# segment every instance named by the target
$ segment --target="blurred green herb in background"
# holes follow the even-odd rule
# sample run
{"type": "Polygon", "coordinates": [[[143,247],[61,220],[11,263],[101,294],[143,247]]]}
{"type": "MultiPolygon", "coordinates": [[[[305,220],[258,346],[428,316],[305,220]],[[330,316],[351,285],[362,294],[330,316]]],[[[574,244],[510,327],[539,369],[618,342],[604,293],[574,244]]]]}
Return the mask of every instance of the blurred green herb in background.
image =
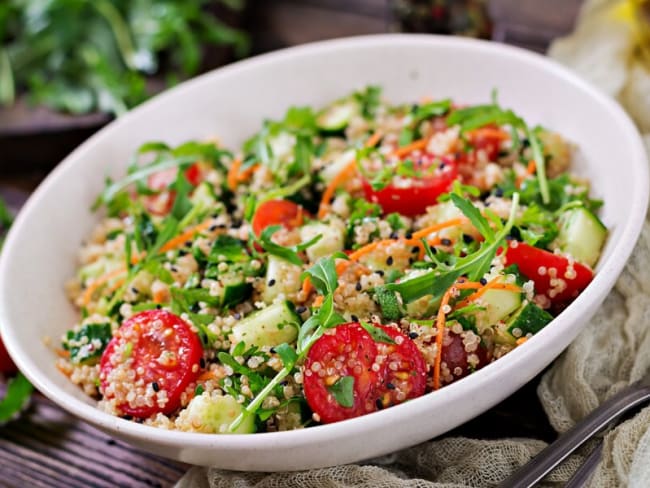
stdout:
{"type": "Polygon", "coordinates": [[[207,46],[232,46],[236,56],[246,55],[249,45],[248,38],[244,33],[225,24],[214,12],[217,7],[234,10],[243,9],[243,0],[0,0],[0,105],[11,106],[21,92],[26,92],[31,103],[45,105],[55,110],[78,114],[99,111],[119,115],[146,99],[150,94],[147,81],[153,75],[162,75],[168,84],[197,73],[201,66],[207,46]]]}

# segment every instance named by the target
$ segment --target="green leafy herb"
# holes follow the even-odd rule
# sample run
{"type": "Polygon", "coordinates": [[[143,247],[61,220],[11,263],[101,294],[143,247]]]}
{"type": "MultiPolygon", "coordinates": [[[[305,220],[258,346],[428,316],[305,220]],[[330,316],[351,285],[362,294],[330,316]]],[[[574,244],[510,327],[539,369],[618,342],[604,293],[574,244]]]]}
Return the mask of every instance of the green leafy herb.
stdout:
{"type": "Polygon", "coordinates": [[[10,421],[24,409],[27,405],[33,389],[33,387],[24,375],[19,372],[16,376],[8,381],[5,396],[0,401],[0,425],[4,424],[10,421]]]}
{"type": "Polygon", "coordinates": [[[371,336],[375,342],[379,342],[389,344],[395,344],[395,342],[384,330],[369,323],[362,321],[361,320],[360,324],[371,336]]]}
{"type": "MultiPolygon", "coordinates": [[[[205,45],[232,46],[239,56],[248,51],[248,39],[245,34],[224,24],[216,15],[207,0],[95,0],[91,2],[64,0],[3,2],[0,10],[0,104],[11,105],[19,92],[27,92],[31,102],[43,104],[55,110],[76,113],[100,111],[119,115],[147,98],[152,92],[147,83],[151,75],[158,74],[163,80],[166,73],[183,78],[196,74],[201,65],[205,45]]],[[[239,2],[227,0],[223,5],[236,6],[239,2]]]]}
{"type": "Polygon", "coordinates": [[[354,376],[344,376],[339,379],[331,386],[327,387],[327,389],[332,395],[338,404],[346,408],[351,408],[354,404],[354,376]]]}
{"type": "Polygon", "coordinates": [[[476,207],[469,200],[462,198],[453,192],[451,195],[451,199],[455,206],[462,211],[463,214],[469,219],[471,223],[487,240],[494,240],[494,232],[487,221],[476,207]]]}
{"type": "Polygon", "coordinates": [[[69,351],[70,355],[70,361],[74,364],[86,364],[91,365],[97,363],[102,354],[112,337],[112,331],[110,323],[103,323],[99,324],[86,324],[82,326],[77,330],[68,330],[62,344],[63,349],[69,351]]]}
{"type": "Polygon", "coordinates": [[[354,96],[360,102],[363,116],[368,119],[373,119],[376,111],[381,103],[381,87],[374,85],[370,85],[363,90],[355,93],[354,96]]]}
{"type": "Polygon", "coordinates": [[[440,269],[435,268],[431,271],[422,275],[397,283],[385,284],[385,288],[399,293],[404,303],[408,303],[428,294],[433,295],[434,300],[442,296],[447,289],[452,286],[460,276],[467,276],[471,281],[479,280],[488,270],[497,250],[502,244],[514,224],[516,213],[519,203],[519,196],[516,192],[513,197],[510,215],[507,222],[497,234],[484,235],[485,240],[476,252],[458,259],[453,267],[440,269]]]}
{"type": "Polygon", "coordinates": [[[318,242],[323,236],[320,234],[304,243],[289,247],[282,246],[273,242],[271,239],[272,235],[282,228],[279,224],[265,228],[260,237],[259,241],[264,250],[270,254],[281,258],[293,264],[300,266],[303,264],[303,259],[297,254],[304,251],[318,242]]]}

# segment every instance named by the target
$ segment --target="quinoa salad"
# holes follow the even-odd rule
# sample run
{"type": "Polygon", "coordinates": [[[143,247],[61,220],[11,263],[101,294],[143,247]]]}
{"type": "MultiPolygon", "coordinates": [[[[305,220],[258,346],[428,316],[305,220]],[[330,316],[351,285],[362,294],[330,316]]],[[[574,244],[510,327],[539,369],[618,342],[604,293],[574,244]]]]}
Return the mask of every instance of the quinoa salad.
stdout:
{"type": "Polygon", "coordinates": [[[393,104],[383,98],[379,87],[369,86],[322,107],[290,107],[282,120],[267,120],[240,148],[226,148],[217,142],[192,141],[173,148],[159,141],[142,145],[122,179],[108,180],[94,207],[102,219],[80,248],[78,272],[67,284],[68,296],[81,315],[61,339],[56,367],[110,414],[160,428],[205,433],[246,433],[281,431],[340,421],[385,409],[435,391],[474,372],[524,344],[560,313],[590,282],[608,231],[596,215],[602,202],[589,197],[589,183],[569,173],[574,147],[560,135],[544,127],[533,127],[493,97],[490,103],[465,107],[447,99],[423,99],[413,104],[393,104]]]}

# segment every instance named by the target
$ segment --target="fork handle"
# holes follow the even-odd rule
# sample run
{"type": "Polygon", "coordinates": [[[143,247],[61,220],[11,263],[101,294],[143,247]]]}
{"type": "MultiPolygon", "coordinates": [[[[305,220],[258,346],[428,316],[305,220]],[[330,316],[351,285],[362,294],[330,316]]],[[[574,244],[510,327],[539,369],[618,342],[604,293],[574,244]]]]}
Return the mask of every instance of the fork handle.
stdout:
{"type": "Polygon", "coordinates": [[[500,488],[531,488],[587,440],[602,430],[628,411],[650,400],[650,386],[645,381],[640,381],[629,386],[606,401],[573,427],[544,449],[536,456],[502,483],[500,488]]]}

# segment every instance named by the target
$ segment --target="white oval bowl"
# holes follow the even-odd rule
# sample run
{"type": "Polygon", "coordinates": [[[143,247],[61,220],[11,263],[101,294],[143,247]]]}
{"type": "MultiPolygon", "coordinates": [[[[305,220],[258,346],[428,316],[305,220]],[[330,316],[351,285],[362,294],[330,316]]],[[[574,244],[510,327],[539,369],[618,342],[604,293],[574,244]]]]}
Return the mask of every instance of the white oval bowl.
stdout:
{"type": "Polygon", "coordinates": [[[0,259],[0,330],[12,358],[37,388],[60,406],[111,435],[152,452],[181,461],[230,469],[263,471],[307,469],[357,461],[410,446],[446,432],[498,403],[534,377],[573,340],[612,288],[632,250],[642,226],[648,200],[648,175],[646,155],[637,131],[622,109],[612,100],[559,65],[539,55],[503,45],[456,38],[410,35],[381,35],[323,42],[284,50],[228,66],[185,83],[161,95],[114,122],[84,143],[54,170],[26,204],[9,235],[0,259]],[[53,366],[57,357],[41,338],[50,337],[54,342],[77,320],[77,314],[64,295],[64,281],[74,274],[78,247],[99,218],[88,210],[108,175],[122,177],[133,151],[144,141],[161,140],[172,144],[216,136],[228,147],[235,148],[268,117],[280,117],[290,105],[321,105],[367,84],[380,84],[387,98],[395,102],[414,101],[425,95],[435,98],[450,97],[462,103],[487,103],[492,89],[497,87],[501,104],[520,113],[531,124],[540,123],[565,135],[580,148],[575,170],[591,178],[594,194],[606,201],[601,216],[611,232],[594,279],[585,292],[557,318],[531,340],[498,361],[460,381],[431,394],[373,414],[333,424],[287,432],[246,435],[212,435],[169,431],[148,427],[105,414],[53,366]]]}

